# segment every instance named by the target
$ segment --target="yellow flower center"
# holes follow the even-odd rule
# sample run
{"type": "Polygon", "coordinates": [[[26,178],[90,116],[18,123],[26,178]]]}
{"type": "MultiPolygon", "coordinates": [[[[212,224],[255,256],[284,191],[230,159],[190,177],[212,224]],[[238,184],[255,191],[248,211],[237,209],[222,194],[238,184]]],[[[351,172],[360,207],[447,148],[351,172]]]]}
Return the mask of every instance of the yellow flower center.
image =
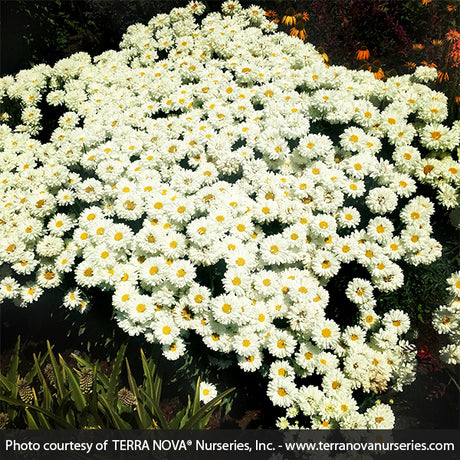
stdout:
{"type": "Polygon", "coordinates": [[[278,246],[274,245],[273,244],[270,248],[270,253],[275,254],[276,254],[280,251],[279,250],[278,246]]]}

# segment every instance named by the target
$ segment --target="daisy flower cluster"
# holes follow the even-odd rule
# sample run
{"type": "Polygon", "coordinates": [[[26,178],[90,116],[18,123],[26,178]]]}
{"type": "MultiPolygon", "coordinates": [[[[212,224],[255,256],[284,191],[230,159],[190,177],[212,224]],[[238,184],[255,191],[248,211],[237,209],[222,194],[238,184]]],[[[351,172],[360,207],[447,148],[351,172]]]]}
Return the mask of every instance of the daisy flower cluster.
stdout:
{"type": "Polygon", "coordinates": [[[0,284],[0,300],[10,299],[24,307],[37,300],[46,289],[71,285],[62,299],[65,308],[88,310],[87,289],[96,287],[113,293],[113,306],[119,326],[132,335],[143,335],[147,341],[161,345],[165,356],[173,361],[186,353],[187,339],[193,333],[212,351],[234,359],[245,372],[264,371],[269,365],[267,393],[273,404],[287,409],[287,417],[277,425],[289,426],[291,417],[306,416],[306,427],[392,428],[395,416],[384,403],[360,412],[356,397],[361,393],[380,393],[390,386],[399,390],[414,379],[415,352],[404,338],[410,326],[407,314],[397,309],[380,315],[374,291],[392,292],[404,284],[403,264],[429,264],[441,255],[442,248],[432,235],[431,219],[435,204],[416,192],[420,182],[436,187],[440,204],[450,208],[458,202],[459,163],[445,154],[459,145],[460,124],[446,126],[446,98],[423,83],[437,77],[430,68],[420,68],[412,75],[376,81],[372,73],[327,65],[312,45],[279,32],[256,5],[245,9],[236,1],[226,1],[220,12],[198,19],[205,9],[200,1],[155,17],[146,25],[130,25],[118,51],[110,50],[94,58],[80,52],[51,66],[41,65],[1,79],[1,99],[20,108],[19,116],[4,112],[0,126],[0,259],[5,273],[0,284]],[[328,282],[350,263],[363,266],[369,277],[351,279],[344,295],[356,306],[355,324],[346,328],[325,314],[329,301],[328,282]],[[46,104],[62,112],[48,139],[39,140],[44,122],[40,107],[46,104]],[[444,160],[431,158],[442,151],[444,160]]]}
{"type": "Polygon", "coordinates": [[[460,272],[454,272],[448,280],[449,303],[440,307],[434,312],[432,321],[435,329],[441,334],[446,334],[450,343],[440,349],[440,357],[445,363],[454,365],[460,363],[460,272]]]}

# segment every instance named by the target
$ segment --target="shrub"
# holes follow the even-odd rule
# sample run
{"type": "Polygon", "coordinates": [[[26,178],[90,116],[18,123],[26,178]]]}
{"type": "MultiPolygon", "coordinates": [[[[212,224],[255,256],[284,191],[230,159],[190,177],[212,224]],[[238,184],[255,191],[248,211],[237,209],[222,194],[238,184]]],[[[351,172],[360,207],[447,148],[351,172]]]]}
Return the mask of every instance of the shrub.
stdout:
{"type": "MultiPolygon", "coordinates": [[[[438,78],[434,68],[418,67],[413,74],[378,81],[372,73],[325,65],[322,57],[311,44],[276,31],[276,24],[266,19],[262,10],[254,5],[244,10],[236,0],[223,3],[223,14],[212,13],[198,21],[205,8],[200,1],[155,17],[146,25],[129,26],[118,51],[108,51],[94,58],[80,52],[50,67],[43,64],[2,79],[2,99],[8,110],[2,117],[2,190],[0,256],[8,273],[1,283],[1,295],[26,308],[48,288],[65,287],[64,307],[86,312],[90,304],[85,292],[94,287],[113,292],[112,302],[119,327],[160,346],[171,361],[187,353],[187,343],[196,337],[225,360],[230,354],[247,373],[259,371],[267,376],[267,393],[273,404],[286,409],[286,416],[277,420],[278,427],[292,427],[294,417],[305,427],[392,428],[395,418],[388,404],[375,404],[376,395],[391,387],[399,391],[415,378],[415,348],[409,345],[411,323],[407,312],[379,304],[379,293],[393,293],[403,286],[405,267],[431,264],[442,255],[442,246],[433,236],[431,218],[437,205],[452,208],[458,204],[459,166],[450,154],[459,146],[460,123],[446,124],[446,97],[424,84],[438,78]],[[341,305],[331,305],[338,315],[329,315],[330,281],[339,276],[343,287],[341,305]],[[429,196],[417,194],[423,186],[429,196]]],[[[452,334],[453,346],[446,350],[446,360],[458,361],[458,336],[452,334]]],[[[458,301],[450,307],[456,316],[458,301]]]]}

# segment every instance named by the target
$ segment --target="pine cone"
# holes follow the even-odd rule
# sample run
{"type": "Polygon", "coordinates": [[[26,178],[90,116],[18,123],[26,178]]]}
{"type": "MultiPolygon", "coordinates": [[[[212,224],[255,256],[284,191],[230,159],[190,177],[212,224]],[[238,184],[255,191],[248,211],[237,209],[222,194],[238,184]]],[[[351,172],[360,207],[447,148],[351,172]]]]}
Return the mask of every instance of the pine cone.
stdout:
{"type": "Polygon", "coordinates": [[[34,397],[32,389],[30,385],[23,379],[19,379],[17,383],[17,387],[18,393],[22,401],[27,404],[31,404],[33,401],[34,397]]]}
{"type": "Polygon", "coordinates": [[[50,383],[53,385],[55,385],[56,381],[56,379],[53,367],[49,362],[45,367],[43,371],[44,376],[45,376],[49,383],[50,383]]]}
{"type": "Polygon", "coordinates": [[[92,370],[88,368],[84,368],[81,372],[79,384],[83,394],[87,395],[91,393],[92,392],[93,382],[93,372],[92,370]]]}
{"type": "Polygon", "coordinates": [[[136,399],[134,394],[129,390],[126,388],[122,388],[118,393],[118,397],[121,403],[126,406],[131,408],[135,407],[136,403],[136,399]]]}
{"type": "Polygon", "coordinates": [[[8,414],[1,412],[0,415],[0,429],[5,429],[7,426],[9,422],[9,418],[8,414]]]}

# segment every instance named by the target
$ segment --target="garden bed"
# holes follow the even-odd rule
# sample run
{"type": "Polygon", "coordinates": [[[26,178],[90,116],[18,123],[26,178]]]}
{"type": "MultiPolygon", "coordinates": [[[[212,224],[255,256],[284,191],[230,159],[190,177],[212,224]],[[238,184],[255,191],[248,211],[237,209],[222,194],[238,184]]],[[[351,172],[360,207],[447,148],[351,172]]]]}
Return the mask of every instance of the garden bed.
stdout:
{"type": "MultiPolygon", "coordinates": [[[[460,125],[456,98],[460,36],[455,29],[444,31],[446,46],[432,42],[431,59],[401,75],[389,68],[390,55],[383,39],[388,32],[396,44],[410,46],[408,14],[432,3],[400,2],[400,10],[375,1],[366,19],[358,13],[362,2],[339,3],[329,16],[318,2],[294,5],[283,13],[229,1],[222,4],[222,13],[206,12],[199,1],[126,27],[118,50],[104,48],[94,17],[84,31],[70,13],[77,6],[80,20],[88,16],[79,3],[56,2],[45,7],[22,4],[4,13],[24,17],[45,12],[44,22],[59,14],[64,33],[58,34],[60,59],[2,78],[2,130],[0,239],[2,322],[2,424],[7,427],[49,427],[50,420],[62,427],[77,426],[153,427],[328,428],[458,428],[458,388],[460,279],[457,210],[458,206],[460,125]],[[347,67],[335,64],[338,43],[317,34],[318,44],[306,41],[320,23],[339,21],[348,41],[347,67]],[[359,34],[355,26],[370,20],[382,27],[382,43],[371,32],[359,34]],[[445,406],[445,417],[431,418],[430,411],[445,406]],[[61,412],[67,403],[73,407],[67,415],[61,412]],[[101,52],[92,58],[84,49],[101,52]],[[371,61],[371,54],[387,62],[371,61]]],[[[126,15],[113,15],[117,27],[139,12],[140,2],[127,2],[126,15]]],[[[448,4],[442,26],[456,27],[448,4]]],[[[102,13],[109,3],[92,2],[92,11],[102,13]]],[[[401,74],[401,55],[393,63],[401,74]]],[[[48,36],[41,37],[46,55],[48,36]]]]}

